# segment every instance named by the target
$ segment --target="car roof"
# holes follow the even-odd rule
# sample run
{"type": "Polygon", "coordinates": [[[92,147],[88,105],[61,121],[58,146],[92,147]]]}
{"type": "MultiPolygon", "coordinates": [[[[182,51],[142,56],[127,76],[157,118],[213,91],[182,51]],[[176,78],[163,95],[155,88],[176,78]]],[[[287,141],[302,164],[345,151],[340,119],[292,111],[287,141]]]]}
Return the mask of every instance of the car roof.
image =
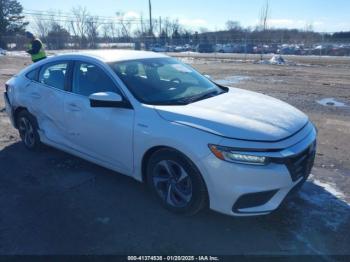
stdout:
{"type": "Polygon", "coordinates": [[[152,58],[165,58],[169,56],[153,52],[142,51],[126,50],[93,50],[91,51],[79,51],[72,53],[59,54],[57,57],[77,58],[86,57],[92,57],[106,63],[132,60],[152,58]]]}

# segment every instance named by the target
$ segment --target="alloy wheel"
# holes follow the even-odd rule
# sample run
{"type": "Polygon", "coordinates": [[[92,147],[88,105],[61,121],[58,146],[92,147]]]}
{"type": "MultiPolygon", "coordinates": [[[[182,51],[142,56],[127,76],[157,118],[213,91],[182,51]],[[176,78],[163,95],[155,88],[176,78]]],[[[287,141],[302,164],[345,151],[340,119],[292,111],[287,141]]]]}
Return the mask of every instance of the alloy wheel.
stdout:
{"type": "Polygon", "coordinates": [[[28,148],[32,148],[35,144],[35,136],[34,129],[31,122],[25,117],[21,117],[19,121],[19,127],[18,125],[20,135],[23,141],[28,148]]]}
{"type": "Polygon", "coordinates": [[[176,207],[183,207],[187,206],[190,202],[192,198],[192,183],[191,178],[185,170],[181,165],[173,161],[169,160],[163,160],[156,164],[154,170],[152,178],[154,186],[158,194],[165,202],[171,206],[176,207]]]}

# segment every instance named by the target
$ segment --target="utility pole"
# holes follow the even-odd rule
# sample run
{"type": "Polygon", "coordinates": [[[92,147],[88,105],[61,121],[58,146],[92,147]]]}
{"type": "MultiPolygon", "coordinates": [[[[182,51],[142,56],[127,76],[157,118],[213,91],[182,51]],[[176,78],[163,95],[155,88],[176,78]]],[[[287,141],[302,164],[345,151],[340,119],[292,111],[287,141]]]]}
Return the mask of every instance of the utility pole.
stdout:
{"type": "Polygon", "coordinates": [[[153,35],[153,31],[152,16],[152,9],[151,0],[149,0],[149,12],[150,26],[150,35],[153,35]]]}

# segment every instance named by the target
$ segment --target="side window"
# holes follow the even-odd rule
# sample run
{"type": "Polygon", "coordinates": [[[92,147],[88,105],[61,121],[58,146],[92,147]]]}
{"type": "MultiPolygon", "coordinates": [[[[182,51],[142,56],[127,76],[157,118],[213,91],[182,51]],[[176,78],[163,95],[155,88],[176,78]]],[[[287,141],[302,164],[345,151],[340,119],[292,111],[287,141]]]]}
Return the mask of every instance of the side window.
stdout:
{"type": "Polygon", "coordinates": [[[50,86],[61,90],[64,90],[65,82],[65,77],[67,72],[68,64],[66,63],[60,63],[56,64],[50,64],[42,67],[42,68],[39,75],[39,82],[50,86]]]}
{"type": "Polygon", "coordinates": [[[89,96],[94,93],[103,92],[114,92],[120,94],[119,90],[117,88],[111,78],[101,69],[97,66],[92,64],[81,62],[75,64],[73,80],[72,92],[76,94],[84,95],[85,96],[89,96]]]}
{"type": "Polygon", "coordinates": [[[36,69],[35,69],[26,74],[26,77],[31,80],[33,81],[37,81],[38,79],[39,68],[38,68],[36,69]]]}

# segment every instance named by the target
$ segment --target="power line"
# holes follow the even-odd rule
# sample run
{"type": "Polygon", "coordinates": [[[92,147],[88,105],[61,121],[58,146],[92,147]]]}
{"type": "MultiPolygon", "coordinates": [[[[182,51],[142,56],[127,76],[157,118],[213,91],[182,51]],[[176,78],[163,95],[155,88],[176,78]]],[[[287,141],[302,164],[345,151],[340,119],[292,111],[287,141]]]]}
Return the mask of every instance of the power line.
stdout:
{"type": "MultiPolygon", "coordinates": [[[[49,11],[28,10],[26,10],[28,9],[24,10],[23,14],[41,18],[44,17],[50,19],[56,18],[56,17],[76,20],[78,18],[71,13],[61,12],[54,13],[49,11]]],[[[92,15],[89,14],[85,16],[88,18],[97,18],[100,20],[115,22],[121,21],[124,23],[136,22],[141,23],[141,18],[131,18],[125,19],[118,16],[113,17],[109,16],[106,16],[92,15]]]]}
{"type": "MultiPolygon", "coordinates": [[[[66,23],[70,23],[75,22],[73,23],[78,23],[82,22],[80,20],[70,19],[54,19],[54,22],[52,19],[48,18],[42,18],[41,16],[40,20],[42,21],[51,22],[66,23]]],[[[97,23],[101,25],[110,25],[111,23],[116,24],[125,24],[126,22],[114,21],[98,21],[97,23]]],[[[26,20],[29,22],[35,22],[35,18],[34,17],[32,18],[27,18],[26,20]]],[[[127,22],[128,23],[126,24],[134,25],[138,25],[141,23],[135,22],[127,22]]]]}

